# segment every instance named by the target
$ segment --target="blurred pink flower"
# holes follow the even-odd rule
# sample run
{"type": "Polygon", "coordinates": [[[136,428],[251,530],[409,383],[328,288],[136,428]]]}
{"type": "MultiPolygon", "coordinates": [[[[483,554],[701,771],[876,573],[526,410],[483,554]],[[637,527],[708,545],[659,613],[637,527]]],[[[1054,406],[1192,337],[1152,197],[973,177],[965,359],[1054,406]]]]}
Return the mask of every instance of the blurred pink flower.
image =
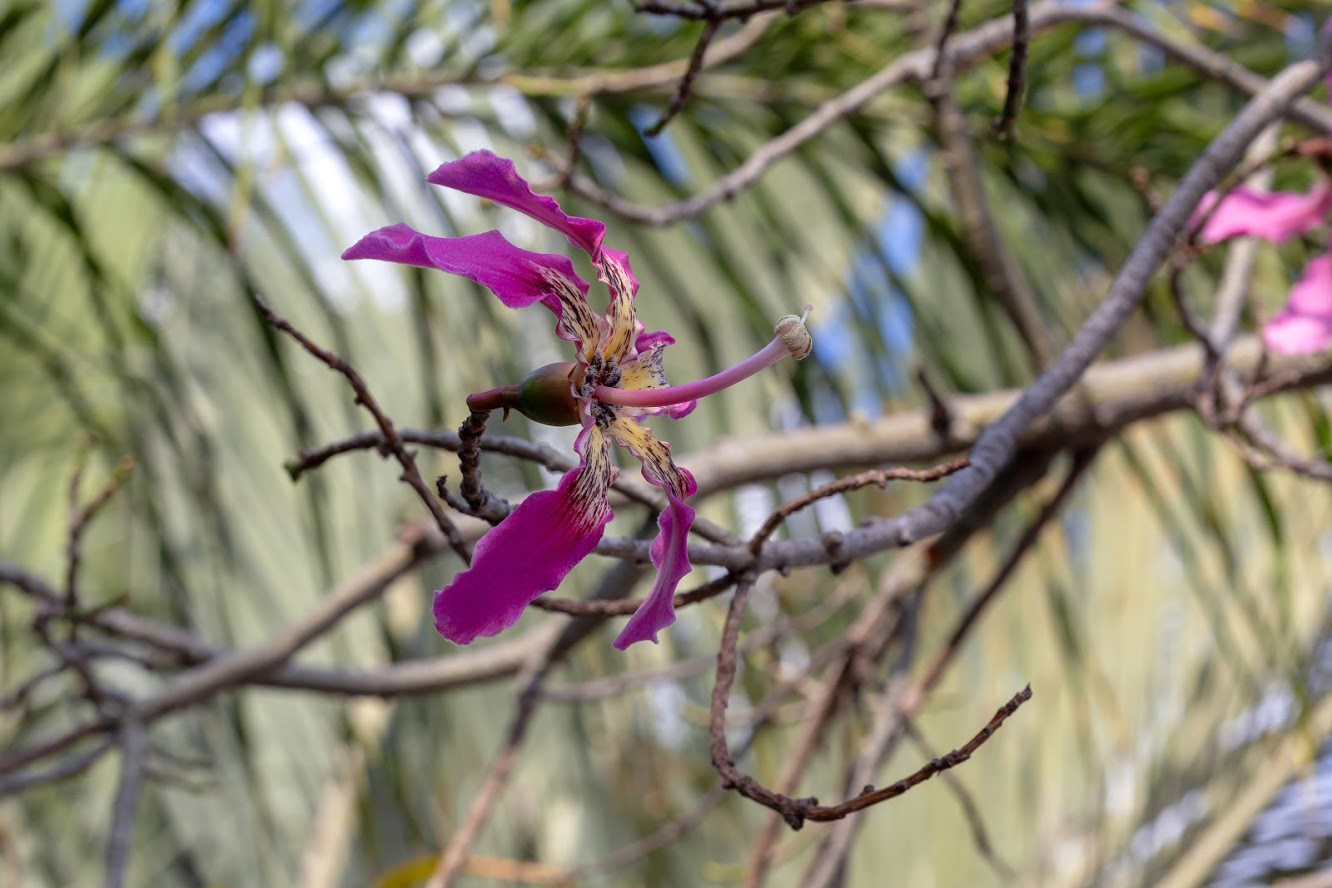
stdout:
{"type": "Polygon", "coordinates": [[[477,543],[471,565],[434,595],[435,626],[443,636],[462,645],[513,626],[528,603],[559,585],[570,570],[594,549],[612,515],[606,495],[618,472],[609,454],[612,440],[640,459],[644,478],[665,491],[669,506],[661,513],[650,556],[658,571],[652,590],[613,643],[618,649],[651,638],[674,621],[673,595],[680,580],[691,569],[686,540],[696,512],[684,501],[697,490],[693,475],[673,463],[669,446],[640,423],[644,415],[664,413],[678,419],[692,410],[696,399],[726,387],[791,354],[804,358],[810,342],[800,319],[784,318],[777,338],[752,358],[714,377],[680,387],[668,387],[662,363],[662,351],[675,340],[664,332],[645,333],[632,307],[638,285],[625,254],[602,246],[605,228],[601,222],[566,215],[553,198],[535,194],[510,161],[483,150],[438,167],[428,178],[429,182],[473,194],[526,214],[560,233],[588,255],[611,296],[605,316],[594,314],[587,301],[589,284],[580,279],[568,257],[530,252],[512,245],[497,231],[455,238],[428,236],[400,223],[372,232],[343,253],[343,259],[376,259],[438,269],[466,277],[488,288],[507,306],[518,308],[541,302],[555,315],[557,336],[575,344],[575,361],[541,368],[522,383],[469,396],[467,404],[477,410],[517,409],[541,423],[583,425],[574,446],[581,463],[563,476],[555,490],[532,493],[477,543]]]}
{"type": "MultiPolygon", "coordinates": [[[[1332,183],[1325,182],[1304,193],[1283,192],[1265,193],[1239,187],[1218,201],[1215,193],[1209,193],[1198,208],[1198,217],[1210,212],[1198,237],[1205,243],[1215,243],[1236,236],[1255,236],[1278,244],[1324,225],[1332,208],[1332,183]]],[[[1263,339],[1271,350],[1287,354],[1305,354],[1317,351],[1332,343],[1332,256],[1320,255],[1309,262],[1299,280],[1293,285],[1285,308],[1263,327],[1263,339]]]]}

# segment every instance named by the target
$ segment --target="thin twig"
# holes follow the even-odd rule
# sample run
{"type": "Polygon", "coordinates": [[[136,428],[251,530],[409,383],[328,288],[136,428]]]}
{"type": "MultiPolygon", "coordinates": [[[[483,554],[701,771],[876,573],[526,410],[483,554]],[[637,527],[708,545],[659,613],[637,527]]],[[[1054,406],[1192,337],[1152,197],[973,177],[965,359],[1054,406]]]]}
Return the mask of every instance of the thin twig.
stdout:
{"type": "MultiPolygon", "coordinates": [[[[533,462],[555,472],[569,471],[578,461],[568,453],[546,444],[510,436],[487,434],[479,438],[476,445],[481,451],[497,453],[533,462]]],[[[386,446],[386,439],[379,431],[366,431],[322,447],[302,450],[284,465],[294,481],[338,455],[371,449],[380,450],[386,446]]],[[[622,475],[613,482],[610,489],[630,501],[640,503],[660,511],[668,506],[667,498],[659,491],[622,475]]],[[[399,434],[403,442],[461,453],[464,445],[458,433],[404,429],[399,434]]],[[[728,530],[698,515],[691,529],[693,534],[723,545],[738,545],[741,540],[728,530]]],[[[491,494],[495,513],[508,505],[491,494]]]]}
{"type": "Polygon", "coordinates": [[[1039,373],[1053,362],[1056,350],[1047,321],[1031,285],[1001,235],[981,177],[981,163],[965,117],[954,98],[952,70],[945,64],[926,85],[943,167],[957,214],[961,232],[974,256],[987,295],[994,297],[1010,320],[1027,352],[1033,374],[1039,373]]]}
{"type": "Polygon", "coordinates": [[[992,603],[1029,551],[1039,539],[1041,532],[1061,511],[1065,503],[1094,461],[1098,449],[1075,452],[1071,464],[1060,486],[1022,533],[987,584],[975,597],[955,626],[944,646],[927,669],[913,692],[908,694],[901,707],[904,717],[910,717],[918,704],[907,700],[923,699],[936,686],[948,664],[960,649],[961,643],[977,622],[983,611],[992,603]]]}
{"type": "Polygon", "coordinates": [[[1025,73],[1030,34],[1030,22],[1026,0],[1012,0],[1013,40],[1006,86],[1006,96],[1000,117],[995,121],[994,128],[1002,139],[1009,141],[1013,138],[1013,127],[1020,109],[1025,87],[1025,73]]]}
{"type": "MultiPolygon", "coordinates": [[[[1016,874],[1012,867],[999,856],[990,838],[978,805],[958,776],[951,773],[946,773],[941,776],[945,783],[952,791],[962,809],[977,850],[999,877],[1007,883],[1012,883],[1016,874]]],[[[905,720],[904,728],[908,735],[926,757],[935,758],[936,753],[911,720],[905,720]]]]}
{"type": "Polygon", "coordinates": [[[424,888],[447,888],[460,872],[471,847],[496,804],[517,760],[539,700],[538,688],[546,670],[542,666],[518,696],[517,707],[502,747],[486,774],[481,788],[473,799],[463,822],[454,834],[424,888]]]}
{"type": "Polygon", "coordinates": [[[669,122],[685,105],[693,82],[702,70],[705,52],[719,29],[722,19],[713,17],[706,22],[690,57],[688,66],[667,109],[659,119],[644,131],[644,135],[650,138],[658,136],[669,122]]]}
{"type": "Polygon", "coordinates": [[[66,551],[67,557],[67,566],[65,590],[65,599],[68,610],[76,608],[79,599],[77,586],[78,574],[81,561],[81,544],[83,535],[94,517],[102,510],[128,479],[135,466],[134,458],[128,455],[121,458],[106,481],[93,498],[84,506],[78,506],[77,495],[81,470],[75,473],[69,488],[71,514],[66,551]]]}
{"type": "MultiPolygon", "coordinates": [[[[910,80],[924,82],[937,63],[933,47],[904,54],[876,74],[818,107],[799,123],[750,154],[746,161],[699,193],[683,200],[657,206],[641,205],[610,194],[585,177],[577,176],[570,181],[570,190],[627,220],[655,226],[675,224],[736,196],[756,182],[775,163],[827,131],[837,121],[853,113],[877,95],[891,87],[910,80]]],[[[1048,0],[1030,10],[1030,32],[1034,34],[1068,23],[1115,27],[1238,91],[1256,97],[1271,90],[1271,83],[1225,56],[1202,47],[1179,43],[1149,26],[1113,1],[1086,6],[1071,5],[1060,0],[1048,0]]],[[[949,62],[957,69],[989,57],[995,50],[1010,45],[1014,34],[1010,21],[995,20],[954,37],[948,44],[949,62]]],[[[1285,116],[1321,134],[1332,129],[1332,110],[1315,101],[1284,96],[1264,117],[1285,116]]]]}
{"type": "Polygon", "coordinates": [[[67,505],[70,518],[66,548],[66,578],[64,596],[64,607],[66,611],[74,610],[78,600],[76,583],[80,560],[79,541],[87,520],[79,505],[79,496],[81,483],[87,460],[95,441],[92,437],[85,439],[79,448],[67,487],[67,505]]]}
{"type": "MultiPolygon", "coordinates": [[[[689,66],[688,59],[678,59],[639,68],[619,68],[597,69],[572,76],[508,73],[497,79],[500,83],[518,90],[528,96],[570,97],[639,92],[676,85],[689,66]]],[[[714,42],[704,57],[703,66],[705,70],[724,64],[739,57],[756,45],[779,16],[774,10],[754,14],[736,34],[714,42]]],[[[494,81],[485,81],[485,86],[494,81]]]]}
{"type": "Polygon", "coordinates": [[[933,64],[927,80],[937,82],[943,79],[948,61],[947,45],[949,40],[957,29],[959,14],[962,0],[950,0],[935,42],[933,64]]]}
{"type": "Polygon", "coordinates": [[[43,684],[53,678],[62,674],[66,668],[64,663],[57,663],[38,671],[22,681],[19,685],[0,697],[0,711],[15,709],[26,704],[33,693],[43,684]]]}
{"type": "Polygon", "coordinates": [[[107,842],[104,888],[122,888],[131,847],[136,809],[145,776],[145,760],[148,746],[145,726],[132,719],[126,719],[121,726],[119,742],[121,753],[121,773],[112,809],[111,825],[107,842]]]}
{"type": "MultiPolygon", "coordinates": [[[[747,19],[764,12],[783,12],[791,16],[811,7],[837,0],[747,0],[737,3],[686,5],[655,0],[641,0],[635,4],[636,11],[646,14],[668,16],[684,19],[706,21],[724,21],[730,19],[747,19]]],[[[904,2],[888,7],[905,11],[908,5],[904,2]]],[[[841,0],[853,6],[858,0],[841,0]]],[[[882,8],[881,2],[872,4],[882,8]]]]}
{"type": "Polygon", "coordinates": [[[134,459],[128,455],[122,458],[94,497],[84,506],[79,505],[79,494],[85,463],[93,442],[90,438],[83,447],[68,486],[68,502],[70,517],[66,548],[66,570],[64,596],[60,612],[43,609],[34,622],[34,631],[62,662],[79,676],[86,699],[99,708],[111,697],[115,696],[102,687],[78,645],[80,625],[83,621],[78,582],[82,558],[82,542],[84,534],[93,519],[107,504],[128,478],[135,465],[134,459]],[[68,617],[67,644],[56,643],[48,630],[48,621],[57,616],[68,617]]]}
{"type": "MultiPolygon", "coordinates": [[[[906,725],[937,685],[946,668],[960,650],[961,642],[976,624],[982,611],[990,604],[1038,539],[1040,531],[1058,514],[1062,504],[1090,464],[1092,453],[1078,455],[1060,488],[1024,532],[987,585],[960,619],[945,645],[926,669],[923,676],[902,693],[890,710],[884,710],[875,725],[850,778],[852,786],[868,780],[893,749],[897,741],[904,733],[906,725]]],[[[820,886],[829,884],[849,849],[857,823],[850,821],[838,825],[825,836],[807,871],[807,883],[820,886]]]]}
{"type": "Polygon", "coordinates": [[[346,378],[355,395],[355,403],[363,407],[371,414],[384,438],[386,447],[403,469],[402,479],[412,487],[430,512],[436,524],[456,554],[466,563],[470,563],[471,553],[467,544],[453,523],[444,512],[439,500],[429,489],[394,425],[375,400],[358,371],[344,359],[322,348],[278,314],[262,299],[255,297],[255,302],[266,322],[295,339],[307,352],[346,378]]]}
{"type": "Polygon", "coordinates": [[[723,780],[723,785],[778,812],[792,829],[799,829],[806,820],[833,821],[901,795],[938,773],[963,763],[1031,696],[1030,686],[1021,691],[996,712],[995,716],[964,746],[928,763],[907,777],[883,788],[868,786],[856,796],[838,805],[821,806],[815,798],[796,799],[771,790],[739,771],[728,749],[725,724],[725,715],[738,664],[737,645],[741,619],[753,582],[752,575],[745,575],[737,586],[724,626],[717,662],[717,675],[710,708],[710,750],[713,763],[723,780]]]}
{"type": "Polygon", "coordinates": [[[113,745],[113,741],[104,738],[98,741],[84,751],[66,758],[55,765],[43,770],[29,770],[6,777],[0,777],[0,798],[19,793],[37,786],[63,781],[83,773],[101,758],[113,745]]]}
{"type": "Polygon", "coordinates": [[[856,797],[840,805],[828,807],[820,806],[806,813],[808,820],[826,821],[843,819],[848,815],[899,796],[935,775],[967,761],[981,745],[985,743],[1021,705],[1030,700],[1032,695],[1031,687],[1027,685],[996,711],[995,715],[962,747],[930,761],[907,777],[879,790],[868,786],[856,797]]]}
{"type": "MultiPolygon", "coordinates": [[[[593,616],[610,617],[632,615],[643,603],[645,599],[599,600],[578,600],[544,597],[533,602],[531,606],[538,609],[577,616],[593,616]]],[[[676,609],[707,600],[723,593],[736,583],[737,577],[731,572],[689,590],[675,595],[673,605],[676,609]]]]}
{"type": "Polygon", "coordinates": [[[108,729],[113,723],[109,718],[100,719],[82,724],[55,737],[38,743],[30,747],[11,752],[4,758],[0,760],[0,775],[14,772],[33,763],[58,754],[108,729]]]}
{"type": "MultiPolygon", "coordinates": [[[[883,789],[876,789],[868,783],[857,797],[841,808],[850,809],[836,819],[842,821],[827,833],[802,879],[802,884],[815,888],[829,888],[839,881],[837,874],[842,871],[850,844],[850,837],[863,820],[856,818],[846,820],[846,815],[903,794],[935,774],[948,770],[965,760],[1001,726],[1006,719],[1032,696],[1029,684],[999,710],[987,725],[965,746],[942,757],[932,759],[926,765],[909,776],[883,789]]],[[[900,721],[900,717],[892,710],[884,712],[874,727],[871,738],[856,765],[855,778],[869,780],[872,773],[871,763],[876,763],[883,757],[885,740],[891,733],[893,719],[900,721]]]]}
{"type": "MultiPolygon", "coordinates": [[[[908,596],[919,593],[930,574],[943,566],[937,562],[926,569],[922,567],[924,560],[903,553],[880,581],[878,589],[849,630],[833,645],[816,692],[812,694],[801,722],[801,731],[784,763],[775,785],[779,794],[788,795],[793,792],[817,750],[845,687],[850,681],[857,662],[871,648],[886,650],[885,640],[896,632],[902,609],[908,596]]],[[[782,817],[775,811],[766,821],[752,844],[743,883],[748,888],[758,888],[763,882],[770,865],[782,817]]]]}
{"type": "Polygon", "coordinates": [[[922,365],[916,368],[914,376],[929,405],[929,427],[939,439],[946,441],[952,439],[952,430],[956,417],[954,411],[925,366],[922,365]]]}
{"type": "Polygon", "coordinates": [[[757,554],[767,540],[788,517],[820,500],[873,485],[883,488],[891,481],[934,482],[954,473],[969,465],[967,457],[959,457],[951,462],[930,468],[920,470],[901,467],[872,470],[824,484],[799,497],[785,503],[775,510],[748,542],[749,551],[757,554]]]}
{"type": "Polygon", "coordinates": [[[582,152],[582,137],[591,109],[591,96],[584,94],[576,99],[574,113],[566,137],[568,148],[565,158],[559,164],[560,171],[552,182],[541,184],[536,191],[547,191],[565,188],[576,171],[582,152]]]}
{"type": "Polygon", "coordinates": [[[1236,429],[1246,441],[1258,450],[1262,458],[1251,458],[1246,450],[1241,447],[1240,451],[1251,464],[1260,469],[1278,468],[1299,476],[1326,482],[1332,482],[1332,461],[1301,456],[1252,414],[1245,414],[1236,422],[1236,429]]]}

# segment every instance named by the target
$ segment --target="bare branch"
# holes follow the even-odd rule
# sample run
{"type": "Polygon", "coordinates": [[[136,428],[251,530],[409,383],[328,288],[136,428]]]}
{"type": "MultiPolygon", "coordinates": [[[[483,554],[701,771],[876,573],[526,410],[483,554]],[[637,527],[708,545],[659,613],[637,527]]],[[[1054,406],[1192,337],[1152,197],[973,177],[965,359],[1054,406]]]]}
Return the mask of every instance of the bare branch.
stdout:
{"type": "Polygon", "coordinates": [[[644,135],[649,138],[658,136],[669,122],[684,106],[688,98],[691,85],[702,69],[705,52],[719,28],[722,20],[718,18],[710,18],[705,24],[691,55],[688,66],[667,109],[658,120],[644,131],[644,135]]]}
{"type": "Polygon", "coordinates": [[[901,795],[938,773],[965,762],[1032,694],[1028,686],[996,712],[995,716],[964,746],[930,762],[907,777],[881,789],[869,785],[858,795],[838,805],[823,806],[814,798],[796,799],[771,790],[739,771],[727,747],[725,716],[737,666],[737,644],[741,617],[753,582],[752,574],[741,578],[727,615],[717,661],[717,675],[710,708],[710,749],[713,762],[723,780],[723,785],[779,813],[792,829],[799,829],[806,820],[825,821],[841,820],[851,814],[901,795]]]}
{"type": "Polygon", "coordinates": [[[946,67],[940,79],[930,81],[930,101],[934,114],[941,157],[958,215],[962,234],[975,257],[987,294],[995,298],[1011,321],[1028,354],[1033,373],[1039,373],[1054,361],[1056,349],[1049,327],[1030,284],[1001,238],[981,179],[980,166],[966,120],[952,96],[950,71],[946,67]]]}
{"type": "Polygon", "coordinates": [[[159,692],[135,705],[133,714],[145,723],[173,711],[207,701],[219,691],[230,688],[273,669],[335,625],[349,612],[377,596],[391,583],[440,550],[427,536],[417,534],[394,546],[382,556],[330,591],[300,620],[262,645],[208,661],[185,672],[159,692]]]}
{"type": "MultiPolygon", "coordinates": [[[[488,434],[476,439],[476,445],[481,451],[497,453],[531,461],[555,472],[569,471],[578,461],[568,453],[545,444],[515,437],[488,434]]],[[[304,450],[284,465],[295,480],[306,472],[320,466],[333,457],[347,453],[385,447],[387,442],[381,432],[367,431],[323,447],[304,450]]],[[[625,475],[612,482],[611,489],[626,500],[643,504],[660,511],[667,507],[667,498],[657,489],[625,475]]],[[[400,436],[404,442],[462,453],[464,445],[459,434],[443,431],[401,430],[400,436]]],[[[690,531],[706,539],[726,545],[738,545],[741,540],[728,530],[699,515],[690,531]]]]}
{"type": "Polygon", "coordinates": [[[132,719],[127,719],[121,726],[119,744],[121,751],[121,773],[114,801],[106,855],[105,888],[122,888],[129,855],[138,800],[145,778],[145,760],[148,747],[145,727],[132,719]]]}
{"type": "Polygon", "coordinates": [[[968,465],[968,459],[962,457],[945,464],[921,470],[897,467],[869,471],[828,483],[782,505],[770,516],[748,542],[749,551],[757,554],[768,539],[788,517],[820,500],[872,485],[883,488],[891,481],[933,482],[953,474],[968,465]]]}
{"type": "MultiPolygon", "coordinates": [[[[876,74],[820,106],[798,124],[750,154],[744,163],[692,198],[656,207],[642,206],[611,195],[583,176],[570,181],[571,190],[630,221],[656,226],[675,224],[739,194],[759,179],[772,166],[887,89],[910,80],[925,81],[937,61],[933,48],[926,48],[902,55],[876,74]]],[[[1031,8],[1030,31],[1033,35],[1067,23],[1100,24],[1118,28],[1244,94],[1256,97],[1270,90],[1270,83],[1224,56],[1201,47],[1177,43],[1106,0],[1087,6],[1075,6],[1055,0],[1031,8]]],[[[1014,34],[1009,21],[996,20],[954,37],[947,46],[953,68],[961,69],[1010,44],[1014,34]]],[[[1294,98],[1306,90],[1298,89],[1283,97],[1263,119],[1284,115],[1321,134],[1332,129],[1332,111],[1318,103],[1294,98]]]]}
{"type": "Polygon", "coordinates": [[[928,80],[937,82],[943,80],[947,73],[947,65],[949,60],[947,50],[949,40],[956,31],[962,0],[949,0],[943,21],[940,26],[934,46],[934,57],[928,80]]]}
{"type": "Polygon", "coordinates": [[[470,563],[471,552],[458,530],[444,512],[439,500],[425,483],[412,456],[407,450],[394,425],[380,407],[357,370],[345,360],[321,347],[279,315],[261,299],[256,297],[255,302],[267,323],[295,339],[307,352],[346,378],[355,395],[355,403],[365,408],[373,417],[385,440],[387,448],[403,469],[402,479],[412,487],[426,506],[450,546],[465,563],[470,563]]]}
{"type": "Polygon", "coordinates": [[[76,471],[70,482],[69,499],[71,515],[66,549],[67,567],[65,590],[65,602],[68,609],[75,608],[79,599],[77,585],[81,556],[81,544],[83,535],[91,521],[106,505],[128,478],[135,466],[135,460],[130,456],[125,456],[119,461],[109,477],[93,498],[84,506],[78,505],[78,492],[82,471],[76,471]]]}
{"type": "MultiPolygon", "coordinates": [[[[1321,62],[1300,62],[1286,69],[1236,117],[1197,160],[1132,251],[1105,298],[1050,369],[1020,395],[1016,402],[976,440],[969,466],[951,477],[927,503],[873,526],[848,532],[845,545],[853,557],[879,544],[904,545],[946,529],[976,500],[1015,452],[1019,436],[1081,378],[1093,360],[1136,309],[1157,269],[1202,197],[1237,162],[1250,141],[1297,95],[1309,89],[1323,74],[1327,65],[1321,62]]],[[[800,547],[801,555],[817,560],[821,557],[808,542],[800,547]]]]}
{"type": "Polygon", "coordinates": [[[995,122],[995,131],[1006,140],[1011,140],[1013,135],[1012,129],[1020,109],[1025,85],[1025,70],[1030,33],[1030,22],[1026,0],[1012,0],[1013,38],[1004,105],[1000,116],[995,122]]]}
{"type": "MultiPolygon", "coordinates": [[[[844,689],[850,682],[857,663],[871,649],[882,651],[887,650],[887,639],[896,631],[907,600],[921,591],[931,572],[942,568],[943,562],[925,558],[922,553],[902,552],[880,582],[878,590],[860,613],[855,622],[832,649],[817,689],[812,695],[803,717],[801,731],[785,761],[775,784],[778,793],[790,795],[809,766],[835,711],[844,689]]],[[[778,811],[767,818],[752,846],[744,876],[745,888],[758,888],[764,881],[772,856],[782,818],[778,811]]]]}
{"type": "Polygon", "coordinates": [[[12,773],[40,760],[56,755],[108,729],[113,724],[109,719],[104,718],[82,724],[52,738],[25,749],[10,752],[7,756],[0,760],[0,775],[12,773]]]}
{"type": "Polygon", "coordinates": [[[1325,482],[1332,482],[1332,460],[1304,457],[1299,454],[1253,415],[1242,415],[1236,423],[1236,430],[1259,452],[1256,457],[1242,447],[1241,452],[1251,464],[1260,469],[1280,468],[1299,476],[1325,482]]]}
{"type": "MultiPolygon", "coordinates": [[[[634,5],[637,11],[648,14],[704,21],[724,21],[728,19],[748,19],[764,12],[784,12],[791,17],[811,7],[836,0],[745,0],[741,2],[686,5],[658,0],[640,0],[634,5]]],[[[859,5],[903,11],[908,9],[907,0],[870,2],[861,1],[859,5]]],[[[858,0],[839,0],[850,5],[856,5],[858,0]]]]}
{"type": "Polygon", "coordinates": [[[58,782],[80,775],[100,759],[103,754],[113,746],[111,739],[101,739],[77,755],[71,755],[55,765],[43,770],[29,770],[6,777],[0,777],[0,798],[22,792],[37,786],[58,782]]]}

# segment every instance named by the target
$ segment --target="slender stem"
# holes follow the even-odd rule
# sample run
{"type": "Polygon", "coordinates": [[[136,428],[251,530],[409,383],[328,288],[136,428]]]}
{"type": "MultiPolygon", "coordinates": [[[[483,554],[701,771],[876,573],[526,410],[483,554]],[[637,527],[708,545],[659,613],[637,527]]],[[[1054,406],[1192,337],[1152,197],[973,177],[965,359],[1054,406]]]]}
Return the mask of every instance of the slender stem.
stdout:
{"type": "Polygon", "coordinates": [[[599,386],[594,390],[593,397],[602,403],[633,407],[666,407],[701,398],[729,387],[769,367],[790,353],[779,335],[751,357],[728,369],[707,378],[683,385],[656,389],[632,390],[599,386]]]}
{"type": "Polygon", "coordinates": [[[517,409],[519,405],[519,385],[510,385],[467,395],[466,404],[473,413],[484,413],[499,410],[507,411],[511,409],[517,409]]]}

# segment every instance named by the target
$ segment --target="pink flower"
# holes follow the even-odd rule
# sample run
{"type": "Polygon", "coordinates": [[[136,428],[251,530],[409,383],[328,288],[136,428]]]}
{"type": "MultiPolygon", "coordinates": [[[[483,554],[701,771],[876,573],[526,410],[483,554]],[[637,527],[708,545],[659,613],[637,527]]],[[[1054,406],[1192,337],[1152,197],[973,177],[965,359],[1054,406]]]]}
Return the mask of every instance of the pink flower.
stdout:
{"type": "MultiPolygon", "coordinates": [[[[1205,197],[1198,210],[1199,217],[1215,209],[1207,219],[1199,236],[1204,243],[1214,243],[1236,236],[1255,236],[1278,244],[1323,225],[1332,211],[1332,183],[1323,182],[1305,194],[1286,192],[1264,193],[1240,187],[1219,200],[1213,192],[1205,197]]],[[[1301,278],[1292,287],[1286,308],[1263,327],[1264,342],[1274,351],[1287,354],[1308,354],[1328,346],[1332,341],[1332,255],[1320,255],[1309,262],[1301,278]]]]}
{"type": "Polygon", "coordinates": [[[801,319],[783,318],[775,340],[747,361],[706,380],[675,388],[668,387],[662,361],[663,350],[675,340],[664,332],[645,333],[632,307],[638,285],[625,254],[602,246],[606,227],[598,221],[566,215],[553,198],[534,194],[510,161],[483,150],[438,167],[428,181],[476,195],[523,213],[556,230],[588,255],[611,296],[605,316],[594,314],[586,298],[590,286],[577,275],[568,257],[526,251],[511,244],[497,231],[456,238],[427,236],[401,223],[372,232],[343,253],[343,259],[376,259],[438,269],[466,277],[488,288],[507,306],[517,308],[542,303],[555,315],[557,335],[575,345],[575,361],[538,369],[521,384],[472,395],[467,401],[474,409],[517,409],[536,420],[553,424],[582,424],[575,446],[581,463],[563,476],[555,490],[532,493],[478,542],[471,565],[434,596],[436,629],[455,643],[466,644],[478,636],[492,636],[514,624],[530,601],[557,587],[571,569],[594,549],[612,515],[606,495],[618,472],[610,454],[612,440],[640,459],[644,478],[665,491],[669,506],[661,513],[650,555],[658,573],[651,592],[614,642],[617,649],[650,638],[674,622],[673,596],[680,579],[691,569],[686,540],[696,512],[684,501],[697,490],[693,475],[673,463],[669,446],[640,423],[643,416],[664,413],[678,419],[691,411],[696,399],[727,387],[790,354],[805,357],[810,342],[801,319]]]}

